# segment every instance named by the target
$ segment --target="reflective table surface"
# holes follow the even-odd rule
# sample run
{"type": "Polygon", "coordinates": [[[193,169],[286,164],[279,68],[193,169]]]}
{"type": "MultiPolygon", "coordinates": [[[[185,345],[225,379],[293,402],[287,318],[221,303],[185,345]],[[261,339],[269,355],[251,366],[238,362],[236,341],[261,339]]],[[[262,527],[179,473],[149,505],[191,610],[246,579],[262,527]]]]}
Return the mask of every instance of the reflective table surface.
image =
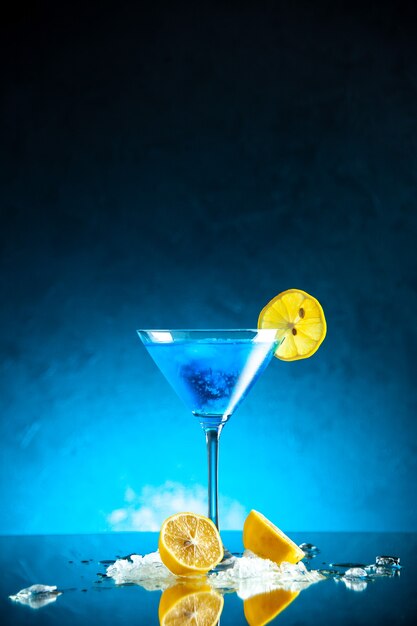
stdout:
{"type": "MultiPolygon", "coordinates": [[[[96,535],[69,535],[0,537],[1,576],[0,581],[0,622],[3,626],[27,624],[51,625],[106,624],[159,625],[158,608],[162,591],[148,591],[137,585],[117,586],[114,581],[103,576],[110,561],[133,553],[146,554],[157,549],[158,533],[115,533],[96,535]],[[37,583],[47,585],[56,585],[61,594],[43,606],[35,608],[13,601],[8,596],[37,583]]],[[[417,533],[289,533],[298,544],[305,542],[314,544],[321,551],[307,563],[310,569],[328,568],[331,563],[372,564],[379,555],[400,556],[402,569],[391,577],[378,578],[366,584],[349,586],[341,580],[328,579],[312,585],[301,592],[295,600],[270,623],[280,625],[329,624],[361,624],[396,625],[417,623],[417,576],[414,562],[417,548],[417,533]]],[[[220,626],[247,624],[243,609],[243,603],[236,593],[225,593],[220,626]]],[[[231,552],[242,552],[241,532],[224,532],[221,537],[231,552]]]]}

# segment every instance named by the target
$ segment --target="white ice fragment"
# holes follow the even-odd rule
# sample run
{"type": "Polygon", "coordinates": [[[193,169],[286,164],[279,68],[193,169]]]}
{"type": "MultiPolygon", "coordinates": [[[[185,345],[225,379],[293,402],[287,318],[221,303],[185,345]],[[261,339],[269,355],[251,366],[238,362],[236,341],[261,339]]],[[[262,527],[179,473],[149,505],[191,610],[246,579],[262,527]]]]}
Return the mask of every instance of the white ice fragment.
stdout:
{"type": "Polygon", "coordinates": [[[62,592],[57,591],[57,587],[40,584],[34,584],[27,588],[22,589],[15,595],[8,596],[10,599],[16,602],[29,606],[34,609],[40,608],[52,602],[55,602],[58,596],[62,592]]]}
{"type": "Polygon", "coordinates": [[[108,576],[114,579],[115,583],[119,585],[129,583],[137,584],[150,591],[153,590],[165,589],[175,581],[175,577],[162,562],[158,551],[143,556],[139,555],[133,555],[128,559],[119,559],[107,568],[106,572],[108,576]]]}
{"type": "Polygon", "coordinates": [[[376,565],[388,568],[401,568],[400,561],[400,557],[392,556],[377,556],[375,562],[376,565]]]}
{"type": "Polygon", "coordinates": [[[312,558],[319,554],[320,550],[314,544],[310,543],[303,543],[299,545],[299,547],[304,553],[306,558],[312,558]]]}
{"type": "Polygon", "coordinates": [[[367,581],[369,580],[369,576],[367,570],[361,567],[357,567],[348,569],[343,576],[342,579],[348,589],[358,592],[364,591],[367,587],[367,581]]]}

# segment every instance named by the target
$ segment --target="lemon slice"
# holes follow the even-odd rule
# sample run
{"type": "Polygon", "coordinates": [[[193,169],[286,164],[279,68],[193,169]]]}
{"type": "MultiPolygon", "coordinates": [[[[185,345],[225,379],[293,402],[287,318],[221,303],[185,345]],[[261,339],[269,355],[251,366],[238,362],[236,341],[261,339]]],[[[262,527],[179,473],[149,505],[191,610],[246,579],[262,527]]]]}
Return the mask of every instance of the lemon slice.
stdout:
{"type": "Polygon", "coordinates": [[[158,614],[160,623],[160,626],[214,626],[219,620],[223,607],[224,601],[222,596],[208,585],[193,585],[188,584],[179,584],[165,590],[161,597],[158,614]]]}
{"type": "Polygon", "coordinates": [[[287,361],[291,361],[310,357],[316,352],[326,336],[327,326],[323,310],[317,299],[301,290],[289,289],[274,297],[261,311],[258,321],[258,328],[278,328],[278,337],[282,340],[275,353],[278,358],[287,361]]]}
{"type": "Polygon", "coordinates": [[[250,626],[263,626],[274,619],[280,613],[285,610],[290,603],[299,595],[300,591],[289,591],[286,589],[277,589],[274,591],[270,591],[266,593],[261,593],[248,599],[243,602],[243,609],[245,614],[246,620],[250,626]]]}
{"type": "Polygon", "coordinates": [[[159,550],[162,561],[170,571],[177,575],[194,575],[203,574],[214,568],[223,558],[223,547],[219,532],[214,523],[207,517],[192,513],[186,512],[175,514],[165,520],[162,525],[159,537],[159,550]]]}
{"type": "Polygon", "coordinates": [[[253,552],[260,557],[265,558],[280,564],[285,561],[294,564],[301,560],[305,555],[303,551],[282,531],[263,515],[256,510],[252,510],[247,517],[244,523],[243,534],[243,543],[245,548],[253,552]]]}

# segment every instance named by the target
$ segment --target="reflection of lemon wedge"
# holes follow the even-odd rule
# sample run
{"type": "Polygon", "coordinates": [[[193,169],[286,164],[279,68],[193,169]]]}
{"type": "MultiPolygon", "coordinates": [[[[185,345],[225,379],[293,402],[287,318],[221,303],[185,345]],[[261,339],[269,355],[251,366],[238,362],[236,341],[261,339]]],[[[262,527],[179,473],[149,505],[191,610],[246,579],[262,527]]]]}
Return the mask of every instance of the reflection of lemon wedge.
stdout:
{"type": "Polygon", "coordinates": [[[254,596],[244,601],[244,613],[247,621],[250,626],[262,626],[266,624],[276,617],[281,612],[298,596],[299,592],[293,592],[283,589],[279,589],[254,596]]]}
{"type": "Polygon", "coordinates": [[[158,547],[162,561],[170,571],[177,575],[193,575],[204,574],[215,567],[223,558],[223,546],[218,529],[210,519],[204,516],[192,513],[178,513],[164,520],[161,528],[158,547]]]}
{"type": "Polygon", "coordinates": [[[316,352],[326,336],[327,326],[323,310],[317,299],[302,290],[290,289],[274,297],[262,310],[259,316],[258,323],[258,328],[278,328],[278,337],[282,339],[275,353],[276,357],[286,361],[291,361],[310,357],[316,352]]]}
{"type": "Polygon", "coordinates": [[[265,558],[280,564],[285,561],[294,564],[301,560],[305,555],[303,551],[287,536],[276,526],[263,515],[253,509],[247,517],[244,523],[243,534],[243,543],[245,548],[252,551],[258,556],[265,558]]]}
{"type": "Polygon", "coordinates": [[[219,620],[223,607],[224,601],[222,596],[208,585],[186,584],[181,583],[165,590],[161,597],[158,614],[161,626],[214,626],[219,620]]]}

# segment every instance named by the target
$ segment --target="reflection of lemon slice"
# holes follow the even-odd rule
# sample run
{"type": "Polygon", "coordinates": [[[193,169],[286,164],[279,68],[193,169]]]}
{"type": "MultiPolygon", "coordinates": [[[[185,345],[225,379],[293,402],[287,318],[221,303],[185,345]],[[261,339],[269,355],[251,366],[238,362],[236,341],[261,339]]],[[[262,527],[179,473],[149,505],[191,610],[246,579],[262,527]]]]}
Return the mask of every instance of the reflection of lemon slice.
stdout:
{"type": "Polygon", "coordinates": [[[223,558],[223,546],[218,529],[210,519],[204,516],[192,513],[178,513],[168,518],[163,522],[160,533],[158,546],[162,561],[170,571],[177,575],[203,574],[214,568],[223,558]]]}
{"type": "Polygon", "coordinates": [[[275,356],[286,361],[291,361],[310,357],[316,352],[326,336],[327,326],[323,310],[317,299],[301,290],[289,289],[274,297],[262,310],[259,316],[258,323],[258,328],[278,328],[278,337],[283,340],[275,351],[275,356]]]}
{"type": "Polygon", "coordinates": [[[193,585],[188,584],[178,584],[164,591],[161,597],[158,614],[161,626],[214,626],[219,620],[223,607],[224,601],[222,596],[208,585],[193,585]]]}
{"type": "Polygon", "coordinates": [[[299,592],[293,592],[283,589],[279,589],[254,596],[244,601],[244,613],[247,621],[250,626],[262,626],[266,624],[276,617],[281,612],[298,596],[299,592]]]}
{"type": "Polygon", "coordinates": [[[252,509],[244,522],[243,535],[243,543],[245,548],[253,552],[260,557],[269,559],[279,564],[285,561],[294,564],[301,560],[305,555],[303,551],[288,537],[277,527],[262,514],[252,509]]]}

